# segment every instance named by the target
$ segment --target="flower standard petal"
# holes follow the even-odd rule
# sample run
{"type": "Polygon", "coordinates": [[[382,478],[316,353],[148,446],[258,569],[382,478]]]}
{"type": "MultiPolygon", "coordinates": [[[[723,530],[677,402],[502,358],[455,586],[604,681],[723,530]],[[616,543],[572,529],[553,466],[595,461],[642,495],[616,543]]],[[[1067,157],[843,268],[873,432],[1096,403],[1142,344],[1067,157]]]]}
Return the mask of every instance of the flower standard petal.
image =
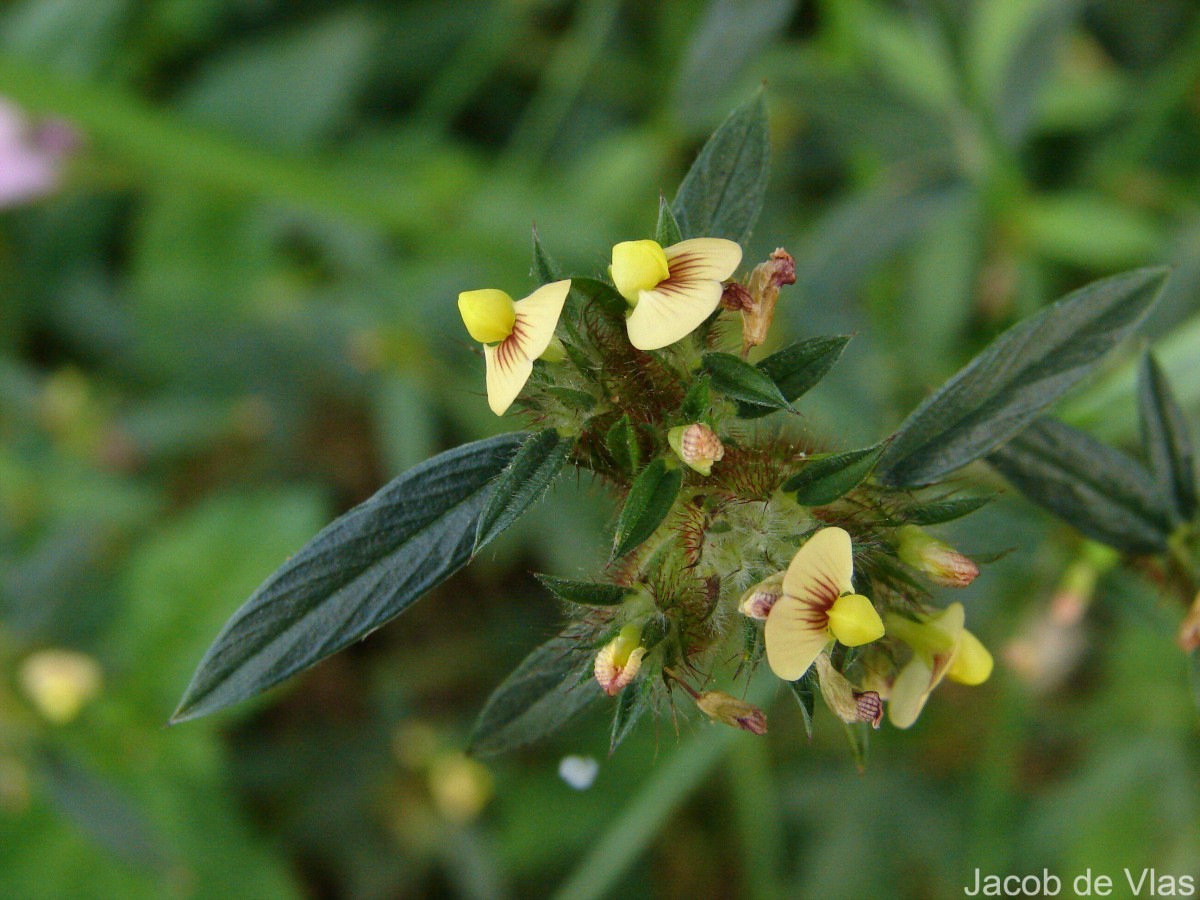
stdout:
{"type": "Polygon", "coordinates": [[[742,260],[742,248],[734,241],[716,238],[694,238],[667,247],[664,251],[672,279],[707,280],[724,281],[733,275],[742,260]]]}
{"type": "Polygon", "coordinates": [[[673,277],[662,282],[654,289],[641,291],[638,303],[629,314],[626,324],[630,342],[637,349],[646,351],[660,349],[681,340],[702,324],[719,305],[723,288],[719,281],[705,280],[676,281],[673,277]]]}

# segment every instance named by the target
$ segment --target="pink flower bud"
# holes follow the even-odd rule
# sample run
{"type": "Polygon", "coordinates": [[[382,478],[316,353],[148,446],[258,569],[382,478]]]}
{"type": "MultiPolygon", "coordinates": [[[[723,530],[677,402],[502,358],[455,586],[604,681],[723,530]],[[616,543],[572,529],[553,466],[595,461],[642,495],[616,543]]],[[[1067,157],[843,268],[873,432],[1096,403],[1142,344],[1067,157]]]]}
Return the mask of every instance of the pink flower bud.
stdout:
{"type": "Polygon", "coordinates": [[[966,587],[979,575],[979,569],[973,561],[944,543],[932,537],[916,526],[908,525],[899,529],[898,555],[903,562],[927,575],[934,583],[947,587],[966,587]]]}
{"type": "Polygon", "coordinates": [[[767,733],[767,720],[765,714],[759,707],[720,691],[707,691],[698,695],[696,702],[701,711],[714,720],[759,735],[767,733]]]}

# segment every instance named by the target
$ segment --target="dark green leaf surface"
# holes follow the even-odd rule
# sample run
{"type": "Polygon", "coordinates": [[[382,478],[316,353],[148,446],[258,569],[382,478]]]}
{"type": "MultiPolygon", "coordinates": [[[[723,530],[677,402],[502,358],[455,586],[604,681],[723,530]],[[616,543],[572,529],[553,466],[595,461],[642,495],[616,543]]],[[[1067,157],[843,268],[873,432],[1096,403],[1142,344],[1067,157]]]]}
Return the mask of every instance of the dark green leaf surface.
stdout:
{"type": "Polygon", "coordinates": [[[1041,419],[988,457],[988,461],[1034,503],[1040,504],[1089,537],[1129,553],[1157,552],[1166,548],[1169,531],[1169,512],[1161,506],[1164,501],[1140,463],[1078,430],[1052,419],[1041,419]]]}
{"type": "Polygon", "coordinates": [[[634,481],[617,522],[612,559],[620,557],[637,547],[653,533],[669,512],[682,486],[683,473],[678,467],[669,468],[662,458],[650,462],[634,481]]]}
{"type": "Polygon", "coordinates": [[[742,243],[752,230],[761,208],[768,177],[768,126],[765,100],[761,91],[734,111],[708,140],[680,186],[672,206],[682,237],[719,237],[742,243]]]}
{"type": "Polygon", "coordinates": [[[542,739],[560,728],[587,706],[604,695],[597,684],[585,675],[593,659],[581,636],[571,627],[533,651],[490,696],[475,725],[469,744],[468,752],[481,757],[498,755],[542,739]]]}
{"type": "Polygon", "coordinates": [[[640,467],[641,455],[636,433],[628,414],[624,414],[608,430],[605,440],[607,448],[619,467],[630,474],[635,473],[640,467]]]}
{"type": "Polygon", "coordinates": [[[551,283],[561,279],[559,267],[546,251],[540,240],[536,227],[532,230],[533,257],[531,269],[531,274],[539,285],[551,283]]]}
{"type": "Polygon", "coordinates": [[[712,389],[732,399],[749,403],[769,410],[784,409],[791,410],[791,406],[774,381],[762,370],[731,354],[718,352],[710,352],[703,355],[702,366],[710,375],[712,389]]]}
{"type": "Polygon", "coordinates": [[[995,494],[986,496],[958,498],[930,502],[910,507],[902,511],[896,518],[906,523],[924,526],[940,524],[963,517],[984,507],[995,499],[995,494]]]}
{"type": "Polygon", "coordinates": [[[618,585],[575,581],[537,573],[536,578],[559,599],[569,603],[590,606],[610,606],[622,603],[633,590],[618,585]]]}
{"type": "Polygon", "coordinates": [[[813,735],[813,717],[815,710],[815,699],[814,670],[810,669],[803,677],[796,681],[788,682],[788,686],[792,691],[800,707],[806,733],[811,742],[813,735]]]}
{"type": "Polygon", "coordinates": [[[441,454],[398,477],[373,496],[326,527],[270,577],[232,617],[202,659],[171,721],[177,722],[201,716],[256,695],[360,639],[401,612],[468,561],[474,542],[478,518],[489,497],[492,480],[504,469],[526,435],[519,432],[478,441],[441,454]]]}
{"type": "Polygon", "coordinates": [[[711,402],[711,386],[708,378],[701,376],[694,381],[688,391],[680,407],[680,416],[685,422],[690,423],[700,421],[709,415],[711,402]]]}
{"type": "Polygon", "coordinates": [[[1143,445],[1152,475],[1157,485],[1169,499],[1175,511],[1182,520],[1190,521],[1197,511],[1197,493],[1195,459],[1189,424],[1164,374],[1151,354],[1147,352],[1143,357],[1138,375],[1138,405],[1143,445]]]}
{"type": "Polygon", "coordinates": [[[598,279],[587,277],[574,277],[572,281],[572,291],[586,301],[593,301],[604,311],[611,316],[623,318],[630,307],[612,285],[598,279]]]}
{"type": "Polygon", "coordinates": [[[885,444],[881,443],[871,447],[850,451],[809,462],[794,476],[784,484],[783,490],[795,493],[798,503],[808,506],[819,506],[834,502],[863,481],[870,473],[884,450],[885,444]]]}
{"type": "MultiPolygon", "coordinates": [[[[794,343],[761,360],[756,367],[769,377],[777,386],[783,397],[790,402],[794,402],[821,381],[837,362],[851,338],[848,334],[814,338],[794,343]]],[[[746,419],[762,417],[773,412],[775,408],[744,402],[738,402],[738,417],[746,419]]]]}
{"type": "Polygon", "coordinates": [[[655,231],[655,241],[665,248],[683,240],[680,229],[670,205],[664,196],[660,196],[658,214],[655,231]]]}
{"type": "Polygon", "coordinates": [[[628,686],[619,694],[616,708],[614,712],[610,741],[609,754],[613,753],[624,739],[630,734],[640,718],[650,707],[652,683],[647,677],[641,677],[633,684],[628,686]]]}
{"type": "Polygon", "coordinates": [[[546,429],[529,437],[521,446],[509,464],[494,482],[486,504],[479,517],[473,554],[477,552],[510,526],[543,496],[560,473],[571,453],[575,442],[561,435],[554,429],[546,429]]]}
{"type": "Polygon", "coordinates": [[[905,421],[881,462],[880,475],[898,487],[927,485],[984,455],[1018,433],[1042,411],[1089,373],[1106,353],[1131,334],[1156,299],[1168,274],[1164,268],[1140,269],[1092,283],[1006,331],[915,410],[905,421]]]}

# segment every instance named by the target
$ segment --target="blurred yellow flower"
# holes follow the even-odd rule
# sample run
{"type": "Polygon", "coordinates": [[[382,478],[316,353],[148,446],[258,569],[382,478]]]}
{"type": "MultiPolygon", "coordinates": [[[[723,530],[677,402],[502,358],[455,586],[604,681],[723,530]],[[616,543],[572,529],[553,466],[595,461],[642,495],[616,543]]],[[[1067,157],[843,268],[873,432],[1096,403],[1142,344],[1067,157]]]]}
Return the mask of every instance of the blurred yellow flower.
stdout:
{"type": "Polygon", "coordinates": [[[59,649],[50,649],[34,653],[22,662],[19,673],[19,681],[25,694],[44,717],[57,724],[64,724],[74,719],[85,705],[100,692],[102,684],[101,669],[91,657],[74,651],[59,649]]]}
{"type": "Polygon", "coordinates": [[[722,282],[731,276],[741,262],[742,250],[736,242],[717,238],[697,238],[683,241],[665,248],[650,240],[621,242],[614,246],[610,274],[618,291],[631,306],[626,322],[629,338],[634,347],[641,350],[655,350],[677,342],[697,328],[719,305],[723,291],[722,282]]]}
{"type": "Polygon", "coordinates": [[[913,652],[912,658],[901,670],[890,690],[888,717],[897,728],[908,728],[915,722],[932,692],[944,677],[968,685],[978,685],[987,680],[993,670],[993,659],[990,653],[974,635],[963,627],[965,615],[962,603],[954,603],[941,613],[919,622],[891,612],[886,619],[888,632],[910,646],[913,652]]]}

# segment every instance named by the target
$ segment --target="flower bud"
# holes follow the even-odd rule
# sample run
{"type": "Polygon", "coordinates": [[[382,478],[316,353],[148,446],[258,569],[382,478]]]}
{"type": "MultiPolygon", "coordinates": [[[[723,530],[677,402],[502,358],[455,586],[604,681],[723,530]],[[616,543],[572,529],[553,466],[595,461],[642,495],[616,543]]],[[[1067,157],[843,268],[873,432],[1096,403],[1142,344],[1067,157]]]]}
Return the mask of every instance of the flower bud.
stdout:
{"type": "Polygon", "coordinates": [[[856,690],[846,677],[833,666],[828,653],[821,653],[815,661],[820,689],[827,706],[833,713],[846,723],[870,722],[877,729],[882,716],[882,702],[878,693],[873,691],[861,692],[856,690]]]}
{"type": "Polygon", "coordinates": [[[609,271],[618,292],[633,306],[639,301],[639,291],[652,289],[670,276],[668,262],[663,247],[653,240],[623,241],[613,246],[612,261],[609,271]]]}
{"type": "Polygon", "coordinates": [[[594,674],[597,681],[609,696],[614,696],[633,680],[639,670],[646,648],[640,645],[641,626],[630,624],[623,627],[617,636],[602,648],[596,656],[594,664],[594,674]]]}
{"type": "Polygon", "coordinates": [[[750,588],[743,594],[738,606],[739,612],[748,617],[759,620],[765,620],[782,592],[783,572],[779,572],[750,588]]]}
{"type": "Polygon", "coordinates": [[[84,705],[99,693],[101,686],[101,671],[96,662],[86,655],[72,651],[55,649],[37,652],[26,659],[20,669],[20,682],[24,692],[45,718],[57,724],[65,724],[76,717],[84,705]]]}
{"type": "Polygon", "coordinates": [[[750,297],[750,305],[742,305],[743,333],[743,357],[747,354],[750,348],[763,344],[773,320],[778,296],[782,286],[796,283],[794,258],[781,248],[777,248],[767,261],[756,267],[750,277],[747,291],[750,297]]]}
{"type": "Polygon", "coordinates": [[[700,423],[694,423],[689,425],[672,428],[668,433],[668,441],[671,447],[684,463],[694,470],[705,476],[710,475],[713,463],[724,458],[724,446],[710,427],[700,423]]]}
{"type": "Polygon", "coordinates": [[[511,297],[503,291],[495,289],[483,289],[459,293],[458,305],[461,316],[468,331],[473,339],[485,344],[495,343],[503,340],[512,334],[516,318],[514,302],[511,297]]]}
{"type": "Polygon", "coordinates": [[[720,691],[704,691],[697,696],[696,702],[701,711],[714,720],[759,735],[767,733],[767,720],[765,714],[759,707],[720,691]]]}
{"type": "Polygon", "coordinates": [[[944,587],[966,587],[980,574],[978,568],[974,562],[944,543],[934,538],[916,526],[906,525],[898,530],[899,542],[897,550],[900,559],[908,565],[924,573],[934,582],[944,587]]]}

